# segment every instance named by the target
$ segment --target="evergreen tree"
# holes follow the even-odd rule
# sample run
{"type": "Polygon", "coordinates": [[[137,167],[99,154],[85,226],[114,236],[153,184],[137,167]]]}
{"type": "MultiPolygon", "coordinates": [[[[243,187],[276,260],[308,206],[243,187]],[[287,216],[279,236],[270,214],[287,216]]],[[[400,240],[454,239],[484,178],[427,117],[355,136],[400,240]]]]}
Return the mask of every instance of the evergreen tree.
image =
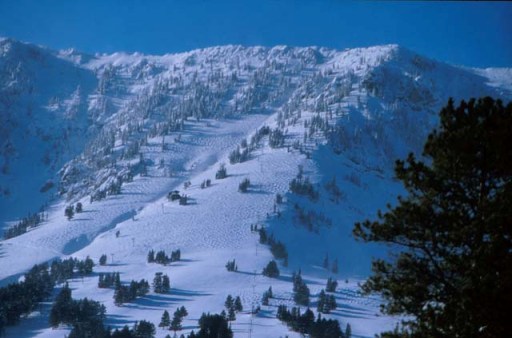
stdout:
{"type": "Polygon", "coordinates": [[[216,314],[212,315],[208,314],[203,314],[199,320],[200,329],[197,334],[190,333],[189,338],[233,338],[233,333],[230,327],[226,318],[221,315],[216,314]]]}
{"type": "Polygon", "coordinates": [[[141,322],[136,322],[133,329],[134,335],[134,337],[139,338],[154,338],[154,337],[156,330],[154,324],[150,322],[143,320],[139,321],[141,322]]]}
{"type": "Polygon", "coordinates": [[[227,177],[227,171],[225,167],[225,164],[221,164],[217,172],[216,173],[215,178],[218,179],[223,179],[227,177]]]}
{"type": "Polygon", "coordinates": [[[147,257],[147,261],[148,263],[152,263],[155,262],[155,254],[154,250],[150,250],[148,253],[147,257]]]}
{"type": "Polygon", "coordinates": [[[345,331],[345,337],[343,338],[351,338],[352,334],[351,327],[349,323],[347,323],[345,331]]]}
{"type": "Polygon", "coordinates": [[[274,260],[271,260],[263,270],[262,274],[265,276],[272,278],[276,278],[279,277],[280,273],[277,264],[274,260]]]}
{"type": "Polygon", "coordinates": [[[181,317],[185,317],[188,316],[188,312],[184,306],[181,306],[177,311],[181,317]]]}
{"type": "Polygon", "coordinates": [[[239,184],[238,191],[243,193],[247,192],[250,185],[250,180],[247,178],[246,178],[239,184]]]}
{"type": "Polygon", "coordinates": [[[75,211],[77,212],[75,213],[80,213],[84,210],[83,209],[82,203],[78,202],[76,205],[75,211]]]}
{"type": "Polygon", "coordinates": [[[236,319],[236,315],[235,311],[233,307],[231,307],[230,309],[229,307],[228,314],[228,321],[235,321],[236,319]]]}
{"type": "Polygon", "coordinates": [[[239,312],[243,311],[243,306],[241,300],[239,296],[238,295],[235,299],[233,306],[233,307],[236,312],[239,312]]]}
{"type": "Polygon", "coordinates": [[[181,330],[182,328],[182,321],[183,317],[179,309],[174,312],[173,318],[170,325],[170,330],[175,331],[175,332],[181,330]]]}
{"type": "Polygon", "coordinates": [[[166,274],[162,276],[162,293],[169,293],[170,291],[170,281],[168,275],[167,276],[166,274]]]}
{"type": "Polygon", "coordinates": [[[451,99],[441,111],[439,129],[430,134],[424,147],[424,162],[410,154],[406,161],[396,161],[395,175],[404,183],[408,196],[398,198],[398,204],[384,213],[379,212],[378,221],[367,221],[356,224],[354,231],[356,237],[365,241],[388,243],[403,248],[392,260],[379,259],[373,262],[373,274],[363,286],[364,292],[380,292],[388,303],[382,309],[387,313],[407,316],[401,329],[387,336],[429,337],[504,337],[512,333],[512,322],[507,314],[512,303],[512,212],[512,148],[509,143],[512,132],[512,102],[504,107],[501,101],[487,97],[479,100],[462,101],[456,108],[451,99]]]}
{"type": "Polygon", "coordinates": [[[73,301],[70,288],[67,282],[59,293],[51,309],[50,314],[49,323],[51,327],[57,327],[60,323],[64,323],[71,324],[72,317],[71,316],[71,312],[73,305],[73,301]]]}
{"type": "Polygon", "coordinates": [[[163,283],[162,272],[156,272],[155,275],[153,282],[153,288],[155,293],[163,293],[162,288],[163,283]]]}
{"type": "Polygon", "coordinates": [[[108,255],[105,254],[101,255],[101,256],[99,260],[99,264],[102,266],[106,265],[107,263],[107,256],[108,255]]]}
{"type": "Polygon", "coordinates": [[[65,215],[69,221],[70,220],[74,217],[74,209],[73,205],[71,205],[65,208],[65,215]]]}
{"type": "Polygon", "coordinates": [[[228,295],[224,304],[226,309],[228,310],[232,308],[233,308],[234,304],[234,300],[232,296],[230,295],[228,295]]]}
{"type": "Polygon", "coordinates": [[[329,278],[328,278],[326,286],[326,291],[329,292],[335,292],[338,285],[338,283],[335,279],[329,278]]]}

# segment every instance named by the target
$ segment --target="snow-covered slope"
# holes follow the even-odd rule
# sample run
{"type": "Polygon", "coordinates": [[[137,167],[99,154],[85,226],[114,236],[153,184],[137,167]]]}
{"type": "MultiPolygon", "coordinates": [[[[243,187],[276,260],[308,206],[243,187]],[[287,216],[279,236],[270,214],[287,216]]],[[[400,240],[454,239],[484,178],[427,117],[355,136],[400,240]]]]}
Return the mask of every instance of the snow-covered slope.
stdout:
{"type": "MultiPolygon", "coordinates": [[[[392,175],[393,161],[411,151],[419,152],[427,134],[435,125],[437,112],[450,96],[459,99],[487,95],[511,99],[504,70],[470,70],[430,60],[396,45],[339,51],[317,48],[223,46],[170,55],[148,56],[139,54],[85,55],[72,50],[58,52],[6,39],[0,41],[0,136],[2,172],[0,176],[0,221],[11,221],[37,210],[45,202],[43,222],[16,237],[0,242],[0,281],[12,281],[34,264],[66,256],[98,259],[103,253],[109,257],[109,265],[94,268],[98,272],[121,272],[122,281],[152,279],[156,271],[166,272],[172,281],[170,295],[150,294],[118,308],[113,302],[113,289],[97,289],[97,275],[71,281],[74,297],[91,297],[107,305],[107,325],[120,326],[145,318],[157,324],[164,309],[171,311],[184,304],[190,312],[184,324],[186,331],[195,328],[201,312],[221,312],[227,294],[240,295],[245,309],[233,324],[236,337],[246,336],[251,328],[253,337],[295,336],[275,318],[277,304],[293,305],[290,275],[300,269],[312,293],[312,308],[328,277],[339,278],[338,309],[327,316],[351,324],[354,334],[369,337],[380,330],[393,327],[397,319],[378,316],[378,299],[359,296],[356,283],[368,274],[371,257],[385,254],[386,248],[357,244],[350,235],[353,223],[373,216],[402,191],[392,175]],[[271,279],[261,275],[261,270],[272,257],[268,247],[259,243],[257,233],[249,231],[256,224],[285,244],[289,257],[286,267],[280,260],[281,278],[271,279]],[[171,251],[180,248],[183,260],[166,267],[145,262],[149,249],[171,251]],[[288,185],[298,174],[309,179],[318,198],[291,192],[288,185]],[[81,201],[85,209],[69,222],[64,215],[65,206],[81,201]],[[189,196],[188,206],[166,200],[167,193],[176,189],[189,196]],[[277,297],[267,306],[261,306],[261,295],[271,285],[277,297]],[[242,163],[230,163],[230,154],[237,149],[248,154],[242,163]],[[216,170],[225,162],[229,177],[215,180],[216,170]],[[247,193],[238,192],[238,184],[246,177],[252,182],[247,193]],[[236,258],[239,272],[226,272],[225,263],[236,258]],[[248,309],[259,304],[263,311],[251,318],[248,309]],[[210,179],[212,186],[202,189],[201,182],[210,179]],[[276,203],[276,194],[283,195],[283,203],[276,203]],[[327,255],[329,262],[327,270],[323,265],[327,255]],[[184,190],[185,181],[192,184],[184,190]]],[[[70,328],[47,329],[48,305],[7,332],[8,336],[62,337],[70,328]]],[[[169,331],[157,329],[157,337],[164,337],[169,331]]]]}

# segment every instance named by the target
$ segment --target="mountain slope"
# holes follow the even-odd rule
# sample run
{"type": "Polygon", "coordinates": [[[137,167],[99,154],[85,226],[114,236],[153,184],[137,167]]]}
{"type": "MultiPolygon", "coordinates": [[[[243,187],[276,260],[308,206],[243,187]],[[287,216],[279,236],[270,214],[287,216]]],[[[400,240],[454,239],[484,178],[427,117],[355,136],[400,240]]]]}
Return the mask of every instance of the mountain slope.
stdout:
{"type": "MultiPolygon", "coordinates": [[[[371,256],[386,254],[386,248],[363,246],[351,238],[352,223],[372,216],[400,193],[402,188],[393,180],[392,167],[394,160],[412,151],[419,152],[426,135],[435,125],[437,112],[451,95],[457,99],[486,95],[509,95],[496,72],[464,69],[433,61],[394,45],[339,51],[316,48],[222,46],[173,55],[151,56],[122,54],[88,56],[72,51],[56,52],[10,40],[1,40],[3,51],[0,62],[3,68],[2,96],[13,101],[3,106],[5,123],[16,123],[2,131],[2,161],[12,169],[0,175],[1,186],[13,192],[0,198],[3,221],[36,209],[42,200],[50,201],[41,224],[16,237],[3,241],[0,247],[0,280],[11,281],[36,263],[67,256],[98,259],[103,253],[109,257],[109,265],[95,268],[99,272],[121,272],[122,281],[150,279],[160,270],[170,275],[172,290],[168,296],[152,293],[120,308],[114,305],[112,289],[97,289],[97,276],[71,280],[74,297],[92,297],[107,305],[107,324],[117,326],[147,318],[157,324],[164,309],[185,305],[190,312],[184,327],[193,330],[202,311],[221,312],[227,294],[241,295],[245,310],[232,325],[236,336],[247,335],[250,326],[255,337],[294,335],[274,318],[278,304],[293,305],[291,273],[300,269],[312,292],[313,308],[328,276],[340,278],[340,287],[335,294],[339,307],[328,316],[340,320],[343,326],[350,321],[355,335],[370,336],[384,328],[392,328],[397,319],[378,316],[378,299],[358,296],[356,283],[368,273],[371,256]],[[256,223],[288,248],[287,266],[280,260],[281,277],[276,280],[261,276],[261,270],[272,257],[267,246],[259,243],[257,233],[249,231],[256,223]],[[171,251],[180,248],[183,260],[166,267],[146,262],[149,249],[171,251]],[[261,295],[270,285],[278,296],[253,317],[246,311],[260,303],[261,295]],[[167,193],[176,189],[189,196],[185,207],[166,200],[167,193]],[[65,206],[80,201],[85,209],[68,222],[64,215],[65,206]],[[305,182],[306,176],[312,185],[306,193],[289,187],[293,179],[305,182]],[[54,167],[33,160],[52,147],[60,151],[49,154],[54,167]],[[216,170],[225,162],[229,177],[215,180],[216,170]],[[238,192],[238,184],[246,177],[252,182],[247,193],[238,192]],[[236,258],[239,273],[226,272],[225,263],[236,258]],[[27,180],[30,176],[35,182],[21,190],[12,179],[27,180]],[[31,107],[38,115],[27,125],[26,108],[31,107]],[[38,190],[49,179],[56,185],[42,194],[38,190]],[[51,136],[37,138],[38,127],[51,136]],[[276,194],[283,195],[283,203],[276,203],[276,194]],[[213,186],[200,188],[208,178],[213,186]],[[327,255],[329,263],[327,269],[322,266],[327,255]]],[[[47,329],[48,307],[43,307],[41,312],[7,333],[13,336],[62,337],[69,328],[47,329]]],[[[168,333],[159,329],[156,336],[163,337],[168,333]]]]}

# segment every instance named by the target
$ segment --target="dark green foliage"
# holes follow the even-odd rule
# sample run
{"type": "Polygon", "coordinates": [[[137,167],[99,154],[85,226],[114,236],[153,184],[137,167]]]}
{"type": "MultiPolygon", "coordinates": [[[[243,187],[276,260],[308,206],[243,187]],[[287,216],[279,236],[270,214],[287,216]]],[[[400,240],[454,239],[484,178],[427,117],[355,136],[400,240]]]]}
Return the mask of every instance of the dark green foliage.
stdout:
{"type": "Polygon", "coordinates": [[[342,332],[338,321],[330,319],[329,320],[323,319],[319,316],[315,322],[314,314],[309,308],[301,315],[300,308],[294,307],[289,311],[285,305],[278,305],[277,318],[286,323],[291,330],[296,331],[304,335],[308,335],[312,338],[345,338],[342,332]]]}
{"type": "Polygon", "coordinates": [[[364,292],[380,292],[387,301],[383,308],[384,312],[409,316],[398,331],[386,333],[386,337],[506,337],[512,332],[512,322],[509,315],[512,298],[512,158],[510,139],[512,133],[512,103],[504,107],[502,102],[488,97],[477,101],[473,99],[455,108],[452,99],[441,112],[439,129],[430,134],[422,152],[426,162],[419,161],[411,153],[406,161],[397,161],[395,171],[397,178],[402,181],[407,191],[407,196],[398,198],[398,204],[384,213],[379,212],[378,221],[366,221],[355,225],[354,236],[365,241],[392,244],[403,249],[389,261],[380,259],[373,262],[373,274],[363,286],[364,292]]]}
{"type": "Polygon", "coordinates": [[[148,253],[147,257],[147,261],[148,263],[152,263],[155,262],[155,254],[154,250],[150,250],[148,253]]]}
{"type": "Polygon", "coordinates": [[[71,324],[72,320],[72,311],[73,302],[71,289],[69,287],[67,282],[57,296],[55,301],[50,312],[49,323],[51,327],[57,327],[60,323],[64,323],[71,324]]]}
{"type": "Polygon", "coordinates": [[[169,326],[171,322],[170,320],[170,316],[167,310],[165,310],[162,315],[161,320],[158,326],[164,328],[169,326]]]}
{"type": "MultiPolygon", "coordinates": [[[[105,337],[116,338],[153,338],[156,332],[154,324],[147,321],[143,320],[135,323],[131,330],[126,324],[121,330],[117,329],[113,331],[110,335],[105,337]]],[[[96,336],[86,337],[89,338],[96,338],[96,336]]]]}
{"type": "Polygon", "coordinates": [[[235,299],[230,295],[228,295],[224,304],[226,308],[227,312],[227,317],[229,321],[233,321],[236,320],[236,312],[239,312],[243,310],[243,308],[240,297],[238,295],[235,299]]]}
{"type": "Polygon", "coordinates": [[[238,295],[235,299],[233,306],[233,307],[236,312],[239,312],[243,311],[243,306],[241,300],[239,296],[238,295]]]}
{"type": "Polygon", "coordinates": [[[84,261],[77,260],[75,264],[78,272],[81,275],[87,275],[91,274],[93,270],[94,264],[93,260],[92,260],[88,255],[84,261]]]}
{"type": "Polygon", "coordinates": [[[299,305],[308,306],[310,301],[310,291],[309,289],[303,280],[301,274],[300,270],[298,274],[294,272],[292,276],[294,296],[294,301],[299,305]]]}
{"type": "Polygon", "coordinates": [[[247,161],[249,158],[249,149],[247,148],[242,149],[242,151],[238,146],[236,149],[232,151],[229,155],[229,160],[231,165],[232,164],[241,163],[247,161]]]}
{"type": "Polygon", "coordinates": [[[153,288],[155,293],[168,293],[170,290],[170,281],[168,276],[167,275],[163,275],[162,272],[156,272],[155,275],[153,282],[153,288]]]}
{"type": "Polygon", "coordinates": [[[188,196],[186,195],[182,195],[179,200],[179,205],[187,205],[188,203],[188,196]]]}
{"type": "Polygon", "coordinates": [[[216,173],[215,178],[218,179],[223,179],[227,177],[227,171],[224,164],[221,164],[220,167],[216,173]]]}
{"type": "MultiPolygon", "coordinates": [[[[90,266],[86,261],[80,261],[75,258],[70,258],[63,261],[57,260],[53,261],[50,269],[47,263],[36,265],[25,274],[23,282],[13,283],[1,288],[0,289],[0,327],[8,326],[17,324],[21,316],[29,313],[34,310],[38,303],[48,298],[51,294],[56,282],[60,283],[73,276],[73,272],[76,265],[90,266]]],[[[55,312],[52,318],[53,323],[58,322],[58,316],[55,318],[55,312]]]]}
{"type": "Polygon", "coordinates": [[[274,260],[271,260],[263,270],[262,273],[263,275],[271,278],[275,278],[279,277],[280,273],[277,264],[274,260]]]}
{"type": "Polygon", "coordinates": [[[271,297],[271,296],[268,291],[265,291],[262,296],[262,305],[268,306],[269,304],[269,300],[271,297]]]}
{"type": "Polygon", "coordinates": [[[51,265],[50,272],[51,276],[57,283],[61,283],[73,276],[74,271],[78,272],[81,275],[90,275],[93,271],[94,263],[88,255],[85,260],[81,261],[75,258],[69,258],[61,261],[60,259],[54,260],[51,265]]]}
{"type": "Polygon", "coordinates": [[[269,237],[267,234],[265,228],[261,227],[258,231],[259,235],[259,242],[262,244],[268,244],[270,247],[271,252],[276,259],[284,259],[286,262],[288,258],[288,255],[286,247],[282,242],[278,241],[275,240],[272,234],[269,237]]]}
{"type": "Polygon", "coordinates": [[[249,179],[247,178],[246,178],[239,184],[238,191],[243,193],[247,192],[250,185],[251,184],[249,179]]]}
{"type": "Polygon", "coordinates": [[[103,325],[106,311],[105,306],[98,302],[86,298],[78,300],[72,300],[71,291],[66,283],[57,297],[51,309],[49,322],[52,327],[57,327],[60,323],[74,326],[68,337],[82,338],[80,337],[105,337],[107,333],[103,325]]]}
{"type": "Polygon", "coordinates": [[[224,304],[224,305],[226,308],[228,310],[232,308],[233,308],[234,302],[234,300],[232,296],[230,295],[228,295],[224,304]]]}
{"type": "Polygon", "coordinates": [[[184,306],[179,307],[176,311],[181,317],[185,317],[188,316],[188,312],[184,306]]]}
{"type": "Polygon", "coordinates": [[[317,307],[318,312],[325,313],[330,313],[330,311],[335,309],[337,308],[337,304],[334,296],[326,294],[324,290],[321,290],[321,291],[318,298],[317,307]]]}
{"type": "Polygon", "coordinates": [[[282,242],[279,241],[275,242],[271,236],[271,240],[269,240],[270,248],[270,250],[273,256],[277,259],[284,259],[288,258],[288,255],[287,250],[285,246],[282,242]]]}
{"type": "Polygon", "coordinates": [[[260,227],[258,231],[259,236],[259,240],[260,244],[266,244],[268,239],[268,237],[265,228],[261,227],[260,227]]]}
{"type": "Polygon", "coordinates": [[[283,146],[285,137],[283,133],[279,128],[274,128],[269,134],[269,146],[272,148],[278,148],[283,146]]]}
{"type": "Polygon", "coordinates": [[[232,261],[228,261],[226,264],[226,267],[227,271],[234,272],[238,271],[238,268],[234,259],[232,261]]]}
{"type": "Polygon", "coordinates": [[[207,179],[203,181],[200,186],[201,189],[204,189],[211,186],[211,180],[209,179],[207,179]]]}
{"type": "Polygon", "coordinates": [[[200,330],[196,333],[192,332],[189,338],[233,338],[233,333],[228,323],[227,319],[223,316],[216,314],[211,315],[203,313],[199,321],[200,330]]]}
{"type": "Polygon", "coordinates": [[[74,216],[75,212],[74,210],[74,207],[75,206],[71,205],[65,208],[65,216],[69,219],[67,220],[71,220],[74,216]]]}
{"type": "Polygon", "coordinates": [[[76,205],[75,209],[76,213],[81,213],[83,211],[83,207],[82,203],[78,202],[76,205]]]}
{"type": "Polygon", "coordinates": [[[313,185],[309,180],[309,178],[303,178],[302,175],[298,176],[290,181],[289,188],[292,193],[299,195],[307,196],[311,201],[317,201],[319,197],[319,192],[315,189],[313,185]]]}
{"type": "Polygon", "coordinates": [[[103,266],[107,264],[107,256],[108,255],[105,254],[101,255],[101,256],[99,260],[99,265],[103,266]]]}
{"type": "Polygon", "coordinates": [[[171,252],[171,256],[169,257],[164,250],[157,251],[156,256],[154,250],[150,250],[148,253],[147,258],[148,263],[156,263],[164,265],[166,265],[176,261],[179,261],[181,258],[181,253],[180,248],[176,250],[171,252]]]}
{"type": "Polygon", "coordinates": [[[115,282],[120,279],[119,272],[115,272],[111,273],[99,273],[98,287],[101,288],[108,288],[113,286],[117,283],[115,282]]]}
{"type": "Polygon", "coordinates": [[[133,331],[126,325],[121,330],[117,329],[112,332],[111,334],[111,338],[135,338],[133,331]]]}
{"type": "Polygon", "coordinates": [[[347,323],[345,331],[345,338],[351,338],[352,330],[351,332],[351,327],[349,323],[347,323]]]}
{"type": "Polygon", "coordinates": [[[242,139],[240,146],[242,148],[247,148],[248,146],[247,140],[246,139],[242,139]]]}
{"type": "Polygon", "coordinates": [[[29,228],[33,228],[37,226],[45,220],[44,213],[36,213],[34,214],[30,214],[26,217],[24,217],[21,221],[5,230],[4,235],[4,239],[12,238],[26,233],[29,228]]]}
{"type": "Polygon", "coordinates": [[[165,265],[166,264],[169,262],[170,262],[170,258],[166,255],[165,251],[162,250],[157,252],[155,258],[155,262],[161,264],[165,265]]]}
{"type": "Polygon", "coordinates": [[[300,223],[306,227],[308,231],[313,231],[318,232],[319,226],[324,225],[328,227],[332,226],[332,221],[330,218],[326,217],[324,213],[313,210],[306,210],[301,206],[297,203],[294,204],[294,209],[296,213],[296,218],[300,223]]]}
{"type": "Polygon", "coordinates": [[[143,279],[138,282],[133,280],[131,281],[129,285],[123,285],[118,281],[119,275],[117,272],[117,277],[114,273],[114,285],[115,283],[114,301],[115,305],[120,306],[124,303],[130,302],[134,300],[138,297],[141,297],[145,295],[149,292],[149,283],[143,279]]]}
{"type": "Polygon", "coordinates": [[[181,305],[181,307],[177,309],[174,313],[173,318],[170,324],[170,328],[169,329],[174,331],[178,331],[182,329],[181,323],[182,323],[184,317],[188,315],[188,313],[185,307],[181,305]]]}
{"type": "Polygon", "coordinates": [[[235,321],[236,319],[236,315],[235,311],[233,307],[232,307],[228,309],[228,313],[227,317],[228,321],[235,321]]]}
{"type": "Polygon", "coordinates": [[[140,321],[135,323],[133,330],[134,336],[134,337],[139,338],[154,338],[154,336],[156,332],[155,325],[148,321],[142,320],[140,321]]]}
{"type": "Polygon", "coordinates": [[[180,261],[181,259],[181,253],[180,249],[178,249],[176,250],[171,252],[171,262],[180,261]]]}
{"type": "Polygon", "coordinates": [[[166,274],[162,276],[162,288],[161,293],[169,293],[170,291],[170,282],[169,278],[166,274]]]}
{"type": "Polygon", "coordinates": [[[338,285],[338,284],[337,280],[330,278],[328,278],[326,286],[326,291],[329,292],[335,292],[338,285]]]}
{"type": "Polygon", "coordinates": [[[176,311],[170,324],[170,328],[168,329],[175,331],[175,332],[181,330],[182,328],[182,316],[176,311]]]}

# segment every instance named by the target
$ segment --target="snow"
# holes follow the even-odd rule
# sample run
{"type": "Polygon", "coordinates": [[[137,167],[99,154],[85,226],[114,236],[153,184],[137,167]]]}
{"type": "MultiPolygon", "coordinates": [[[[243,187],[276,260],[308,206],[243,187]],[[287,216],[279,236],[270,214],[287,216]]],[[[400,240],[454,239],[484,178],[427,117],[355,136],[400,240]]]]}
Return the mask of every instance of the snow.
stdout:
{"type": "MultiPolygon", "coordinates": [[[[25,79],[21,95],[8,113],[23,122],[29,105],[37,114],[28,127],[15,128],[2,142],[11,141],[16,147],[16,157],[1,155],[0,159],[11,161],[12,173],[0,176],[0,187],[22,187],[10,197],[0,195],[0,221],[12,220],[48,200],[48,220],[27,233],[0,243],[0,284],[15,280],[34,264],[62,257],[92,258],[96,262],[103,253],[109,258],[107,266],[95,266],[93,276],[72,279],[73,298],[89,297],[107,306],[106,324],[116,328],[145,318],[157,325],[164,310],[171,312],[184,304],[189,313],[184,322],[184,333],[197,328],[197,320],[203,312],[220,313],[227,295],[241,296],[244,308],[232,325],[236,337],[247,336],[252,326],[252,337],[284,336],[299,337],[274,317],[279,304],[293,305],[291,274],[300,269],[312,294],[312,309],[329,276],[338,279],[339,287],[335,294],[339,308],[325,317],[338,319],[343,329],[349,322],[355,337],[371,337],[384,329],[392,329],[399,319],[379,314],[379,297],[360,295],[358,286],[368,275],[372,258],[384,256],[390,248],[356,243],[351,234],[353,223],[371,218],[404,191],[393,177],[393,161],[411,151],[419,153],[424,139],[436,121],[436,113],[450,95],[459,98],[471,95],[506,93],[508,70],[469,70],[429,60],[394,44],[341,51],[318,48],[224,46],[161,56],[119,53],[91,56],[71,50],[55,52],[6,39],[0,41],[4,55],[0,57],[1,70],[10,72],[13,60],[21,62],[27,71],[13,73],[16,80],[25,79]],[[110,154],[122,153],[126,146],[120,135],[137,123],[147,129],[165,121],[167,112],[199,92],[197,83],[205,84],[221,72],[226,79],[236,70],[238,79],[223,89],[217,114],[206,118],[185,120],[183,130],[164,135],[133,134],[129,140],[147,138],[140,148],[149,172],[122,185],[121,193],[90,204],[88,178],[105,187],[114,178],[109,171],[123,170],[138,161],[117,158],[115,165],[96,168],[91,166],[103,133],[112,132],[115,142],[110,154]],[[122,282],[144,279],[151,281],[157,271],[169,274],[172,291],[165,295],[152,293],[119,307],[113,304],[113,290],[97,288],[99,272],[120,272],[122,282]],[[258,243],[258,235],[249,229],[252,224],[263,225],[288,247],[289,257],[287,268],[280,263],[281,277],[271,280],[260,273],[272,257],[267,246],[258,243]],[[279,127],[286,133],[285,147],[271,148],[264,137],[246,162],[230,165],[228,155],[244,139],[248,140],[261,126],[279,127]],[[336,149],[320,131],[309,137],[301,151],[292,146],[304,140],[305,122],[316,116],[324,117],[347,134],[336,149]],[[63,196],[32,196],[47,179],[58,180],[57,170],[70,175],[78,166],[83,176],[69,187],[74,193],[67,202],[63,196]],[[289,183],[297,174],[299,164],[321,194],[317,202],[289,193],[289,183]],[[166,266],[146,263],[148,250],[181,250],[182,260],[166,266]],[[323,215],[331,222],[319,222],[311,232],[297,220],[295,204],[323,215]],[[48,148],[60,149],[64,143],[66,150],[54,158],[50,169],[33,160],[48,148]],[[276,297],[256,315],[251,316],[248,310],[257,305],[270,285],[276,297]],[[335,177],[343,196],[339,202],[332,201],[324,186],[335,177]],[[178,189],[190,198],[186,207],[167,200],[167,193],[178,189]],[[80,201],[85,210],[69,221],[64,216],[65,206],[80,201]],[[340,263],[338,275],[321,266],[326,254],[340,263]],[[226,163],[228,178],[217,181],[214,176],[221,163],[226,163]],[[252,181],[248,193],[238,193],[238,185],[245,177],[252,181]],[[38,128],[49,128],[51,143],[35,136],[38,128]],[[239,272],[226,272],[225,263],[235,258],[239,272]],[[38,60],[24,62],[32,49],[41,54],[38,60]],[[274,208],[275,194],[283,194],[285,203],[274,208]],[[237,111],[234,107],[251,101],[248,111],[237,111]],[[200,183],[211,178],[212,186],[201,190],[200,183]],[[330,112],[315,112],[313,108],[324,104],[330,112]],[[27,94],[31,85],[38,95],[27,94]],[[183,184],[189,180],[193,184],[185,190],[183,184]],[[35,183],[21,184],[30,178],[35,183]],[[10,207],[24,203],[23,208],[10,207]]],[[[63,337],[71,328],[48,329],[49,302],[16,326],[7,329],[7,337],[63,337]]],[[[14,88],[11,81],[1,82],[0,93],[14,88]]],[[[157,338],[171,332],[157,328],[157,338]]],[[[209,90],[222,86],[214,81],[209,90]]]]}

